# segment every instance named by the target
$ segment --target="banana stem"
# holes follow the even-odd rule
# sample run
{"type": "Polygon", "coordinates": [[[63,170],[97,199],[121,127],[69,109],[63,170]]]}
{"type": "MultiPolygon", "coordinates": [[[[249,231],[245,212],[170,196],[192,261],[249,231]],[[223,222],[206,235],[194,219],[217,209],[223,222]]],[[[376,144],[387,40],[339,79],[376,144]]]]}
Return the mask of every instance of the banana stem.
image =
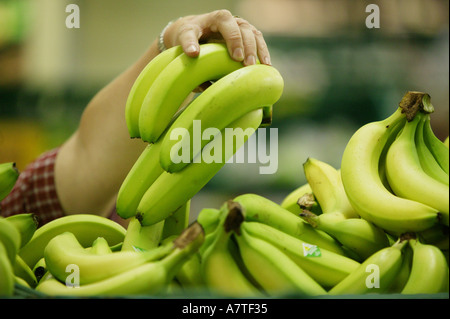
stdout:
{"type": "Polygon", "coordinates": [[[426,93],[415,91],[408,91],[403,97],[399,104],[399,106],[404,114],[405,114],[408,121],[412,121],[418,112],[429,113],[434,112],[434,108],[430,101],[431,99],[430,95],[426,93]]]}

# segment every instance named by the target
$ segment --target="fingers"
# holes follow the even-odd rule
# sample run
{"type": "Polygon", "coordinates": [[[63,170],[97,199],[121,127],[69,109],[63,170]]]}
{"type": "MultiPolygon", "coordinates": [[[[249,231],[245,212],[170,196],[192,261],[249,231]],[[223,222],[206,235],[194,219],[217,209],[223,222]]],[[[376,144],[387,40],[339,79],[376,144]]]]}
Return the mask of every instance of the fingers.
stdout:
{"type": "Polygon", "coordinates": [[[186,54],[193,57],[198,56],[200,51],[199,40],[207,42],[214,40],[221,40],[226,43],[230,56],[237,61],[243,62],[246,65],[251,65],[256,63],[257,57],[261,63],[271,65],[270,54],[262,33],[258,30],[246,20],[232,15],[229,10],[218,10],[210,13],[194,16],[189,16],[176,20],[168,29],[165,37],[165,41],[169,46],[181,45],[186,54]]]}

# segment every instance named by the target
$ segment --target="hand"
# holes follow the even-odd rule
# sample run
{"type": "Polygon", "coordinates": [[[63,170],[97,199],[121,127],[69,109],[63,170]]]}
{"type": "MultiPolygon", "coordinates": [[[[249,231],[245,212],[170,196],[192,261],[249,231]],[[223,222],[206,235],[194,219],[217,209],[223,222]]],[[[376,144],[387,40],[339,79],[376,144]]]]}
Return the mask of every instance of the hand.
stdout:
{"type": "Polygon", "coordinates": [[[242,18],[234,16],[227,10],[218,10],[210,13],[182,17],[172,23],[166,30],[164,34],[164,42],[167,48],[169,48],[177,45],[181,45],[185,53],[189,56],[195,57],[199,55],[200,49],[199,43],[222,41],[226,43],[231,57],[237,61],[241,61],[246,65],[251,65],[256,63],[256,57],[263,64],[271,65],[270,55],[262,33],[247,21],[242,18]]]}

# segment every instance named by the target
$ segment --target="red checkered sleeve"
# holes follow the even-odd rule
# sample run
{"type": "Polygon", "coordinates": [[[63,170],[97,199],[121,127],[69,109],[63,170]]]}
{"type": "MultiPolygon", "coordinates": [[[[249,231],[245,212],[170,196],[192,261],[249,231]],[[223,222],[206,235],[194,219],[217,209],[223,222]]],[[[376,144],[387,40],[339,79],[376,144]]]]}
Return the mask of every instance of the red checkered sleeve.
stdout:
{"type": "MultiPolygon", "coordinates": [[[[64,216],[65,214],[58,197],[56,190],[54,176],[54,170],[55,160],[60,148],[56,148],[44,153],[31,163],[20,173],[19,177],[10,194],[0,202],[0,215],[5,217],[21,213],[33,213],[39,218],[39,227],[57,218],[64,216]]],[[[116,212],[114,206],[108,218],[123,225],[124,221],[116,212]]]]}
{"type": "Polygon", "coordinates": [[[44,153],[31,163],[21,172],[17,181],[10,194],[1,202],[0,209],[1,216],[8,216],[20,213],[34,213],[39,219],[40,226],[52,220],[63,216],[64,212],[58,198],[56,191],[54,177],[54,170],[55,158],[58,153],[59,147],[44,153]]]}

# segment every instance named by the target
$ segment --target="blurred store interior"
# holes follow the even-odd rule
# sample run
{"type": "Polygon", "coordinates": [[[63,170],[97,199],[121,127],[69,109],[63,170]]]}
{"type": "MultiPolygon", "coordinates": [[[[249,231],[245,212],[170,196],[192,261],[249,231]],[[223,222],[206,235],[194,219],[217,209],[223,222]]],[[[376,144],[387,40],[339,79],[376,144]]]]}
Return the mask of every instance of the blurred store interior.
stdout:
{"type": "Polygon", "coordinates": [[[259,193],[279,203],[290,191],[305,183],[302,165],[308,157],[315,157],[338,168],[347,141],[357,128],[368,122],[383,119],[393,112],[404,93],[410,89],[430,93],[435,112],[431,117],[434,131],[443,140],[449,133],[449,2],[445,0],[201,0],[194,1],[174,0],[157,1],[149,0],[0,0],[0,162],[13,161],[22,169],[39,154],[64,142],[76,128],[83,109],[96,92],[129,66],[143,53],[167,22],[180,16],[207,12],[223,8],[247,19],[263,32],[271,52],[272,62],[285,79],[284,94],[274,108],[272,128],[278,128],[278,153],[270,156],[278,161],[278,168],[275,174],[259,174],[260,163],[227,164],[192,201],[192,211],[196,212],[203,207],[217,207],[224,201],[244,192],[259,193]],[[80,7],[80,28],[68,29],[65,24],[67,5],[74,3],[80,7]],[[373,3],[380,8],[380,27],[369,29],[366,25],[366,6],[373,3]]]}

